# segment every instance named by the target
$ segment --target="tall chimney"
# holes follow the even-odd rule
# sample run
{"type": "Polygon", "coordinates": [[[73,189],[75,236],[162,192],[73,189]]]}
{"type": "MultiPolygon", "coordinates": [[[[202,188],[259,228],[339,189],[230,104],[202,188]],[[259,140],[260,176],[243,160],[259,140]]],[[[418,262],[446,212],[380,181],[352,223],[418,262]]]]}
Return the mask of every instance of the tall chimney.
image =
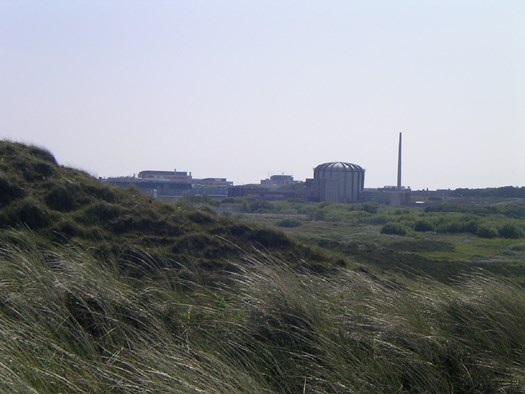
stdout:
{"type": "Polygon", "coordinates": [[[398,164],[397,183],[397,188],[400,189],[401,189],[402,185],[401,180],[402,162],[401,157],[402,159],[402,134],[400,131],[399,135],[399,139],[398,158],[398,164]]]}

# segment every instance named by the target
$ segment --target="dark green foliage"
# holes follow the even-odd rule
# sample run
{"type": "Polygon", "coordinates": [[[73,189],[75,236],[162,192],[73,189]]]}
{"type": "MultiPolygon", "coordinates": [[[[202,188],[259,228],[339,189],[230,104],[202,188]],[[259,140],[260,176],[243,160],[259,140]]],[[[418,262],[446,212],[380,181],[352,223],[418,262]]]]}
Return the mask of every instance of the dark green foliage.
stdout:
{"type": "Polygon", "coordinates": [[[118,199],[117,194],[114,188],[111,188],[99,182],[93,185],[88,183],[83,184],[84,192],[86,194],[93,199],[100,200],[105,202],[112,203],[117,202],[118,199]]]}
{"type": "Polygon", "coordinates": [[[302,222],[296,219],[292,218],[287,218],[281,220],[276,223],[279,227],[291,228],[301,226],[302,224],[302,222]]]}
{"type": "Polygon", "coordinates": [[[510,218],[521,219],[525,219],[525,203],[517,204],[519,203],[511,203],[513,204],[498,205],[498,207],[497,212],[502,214],[510,218]]]}
{"type": "Polygon", "coordinates": [[[185,254],[189,256],[193,259],[197,257],[201,257],[217,259],[225,258],[238,252],[236,248],[231,244],[218,237],[211,236],[205,233],[193,233],[179,237],[172,246],[171,251],[176,254],[185,254]]]}
{"type": "Polygon", "coordinates": [[[428,206],[424,208],[426,213],[441,212],[452,212],[468,214],[467,213],[483,216],[499,214],[512,218],[525,218],[525,202],[521,201],[512,201],[506,203],[490,205],[462,204],[445,203],[428,206]]]}
{"type": "Polygon", "coordinates": [[[479,237],[486,238],[494,238],[498,236],[499,234],[497,230],[493,227],[492,227],[485,225],[480,225],[477,230],[477,234],[479,237]]]}
{"type": "Polygon", "coordinates": [[[262,246],[266,248],[283,248],[291,245],[291,242],[287,236],[283,233],[276,231],[268,229],[256,229],[251,231],[248,235],[248,240],[253,241],[262,246]]]}
{"type": "Polygon", "coordinates": [[[525,198],[525,187],[518,187],[507,186],[503,187],[495,188],[475,189],[458,188],[451,193],[455,196],[466,197],[492,197],[515,198],[525,198]]]}
{"type": "Polygon", "coordinates": [[[238,223],[234,223],[236,224],[231,224],[222,228],[220,232],[224,232],[224,235],[228,235],[236,237],[246,237],[247,235],[251,230],[248,226],[238,223]]]}
{"type": "Polygon", "coordinates": [[[117,234],[133,233],[146,234],[153,234],[173,237],[182,235],[184,232],[184,228],[168,220],[154,219],[146,217],[135,217],[132,215],[123,215],[114,220],[110,229],[117,234]]]}
{"type": "Polygon", "coordinates": [[[34,230],[39,230],[49,225],[52,221],[52,217],[45,209],[41,208],[37,202],[32,199],[26,198],[27,199],[19,200],[11,204],[1,213],[0,222],[4,227],[11,226],[18,227],[22,226],[34,230]]]}
{"type": "Polygon", "coordinates": [[[200,224],[208,224],[212,223],[216,220],[213,216],[213,212],[196,211],[189,214],[188,217],[192,222],[200,224]]]}
{"type": "Polygon", "coordinates": [[[52,154],[46,150],[32,146],[27,146],[17,143],[8,142],[4,141],[0,141],[0,155],[2,159],[0,167],[12,179],[17,181],[19,186],[24,182],[30,182],[41,181],[55,174],[55,169],[57,165],[56,161],[52,154]]]}
{"type": "Polygon", "coordinates": [[[499,228],[498,232],[501,237],[506,238],[516,239],[522,237],[523,235],[523,231],[516,224],[512,223],[506,223],[506,224],[499,228]]]}
{"type": "MultiPolygon", "coordinates": [[[[41,160],[41,161],[51,165],[52,166],[56,166],[58,165],[54,155],[44,148],[32,146],[28,146],[27,149],[28,154],[33,157],[41,160]]],[[[15,145],[21,146],[23,145],[16,144],[15,145]]]]}
{"type": "Polygon", "coordinates": [[[326,219],[326,213],[323,209],[319,209],[313,212],[313,219],[317,221],[321,221],[326,219]]]}
{"type": "Polygon", "coordinates": [[[95,202],[84,209],[83,217],[86,222],[106,222],[118,218],[126,211],[119,205],[102,202],[95,202]]]}
{"type": "Polygon", "coordinates": [[[437,231],[443,233],[466,233],[477,234],[479,223],[478,219],[469,215],[459,218],[453,218],[448,220],[446,219],[440,222],[437,227],[437,231]]]}
{"type": "Polygon", "coordinates": [[[434,231],[435,229],[433,225],[429,222],[424,220],[419,220],[415,223],[414,228],[414,230],[418,232],[427,232],[434,231]]]}
{"type": "Polygon", "coordinates": [[[367,203],[362,205],[362,207],[365,212],[372,213],[374,214],[378,212],[379,206],[377,203],[367,203]]]}
{"type": "Polygon", "coordinates": [[[390,234],[395,235],[404,236],[408,233],[408,229],[405,226],[400,223],[396,222],[389,222],[384,225],[381,229],[381,233],[386,234],[390,234]]]}
{"type": "Polygon", "coordinates": [[[381,225],[385,224],[389,222],[389,218],[380,216],[374,216],[370,218],[369,218],[365,221],[364,222],[375,225],[381,225]]]}
{"type": "Polygon", "coordinates": [[[25,161],[20,163],[20,170],[23,176],[25,181],[30,182],[34,182],[43,181],[54,174],[54,169],[52,165],[46,162],[32,161],[25,161]]]}
{"type": "Polygon", "coordinates": [[[49,208],[59,211],[64,212],[68,212],[73,210],[77,208],[78,204],[75,198],[79,191],[78,188],[71,187],[68,189],[61,185],[52,185],[51,188],[44,198],[44,200],[49,208]]]}
{"type": "Polygon", "coordinates": [[[254,200],[256,201],[251,201],[243,204],[243,210],[246,212],[257,213],[266,212],[270,212],[274,210],[274,207],[271,202],[266,201],[262,200],[254,200]]]}
{"type": "Polygon", "coordinates": [[[24,197],[25,193],[22,188],[15,184],[11,181],[5,178],[4,176],[0,175],[0,204],[2,205],[7,204],[14,200],[24,197]]]}
{"type": "Polygon", "coordinates": [[[71,220],[64,219],[58,223],[53,227],[53,231],[57,233],[58,235],[62,235],[70,238],[72,237],[84,235],[84,231],[82,229],[78,224],[71,220]]]}

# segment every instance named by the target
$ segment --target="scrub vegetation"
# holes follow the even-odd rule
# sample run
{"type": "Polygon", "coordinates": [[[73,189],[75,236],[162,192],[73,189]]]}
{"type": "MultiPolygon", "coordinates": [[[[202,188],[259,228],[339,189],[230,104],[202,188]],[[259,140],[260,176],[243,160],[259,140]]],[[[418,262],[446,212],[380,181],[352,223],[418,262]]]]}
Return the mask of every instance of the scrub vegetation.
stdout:
{"type": "Polygon", "coordinates": [[[0,391],[8,393],[156,393],[160,392],[251,393],[432,393],[487,392],[516,393],[525,392],[525,289],[523,285],[523,216],[504,212],[520,212],[520,201],[510,201],[495,208],[498,212],[436,211],[362,204],[350,205],[307,203],[296,201],[256,204],[247,200],[158,202],[141,195],[135,190],[114,189],[79,171],[59,166],[49,151],[3,141],[0,148],[0,391]],[[457,231],[440,231],[437,227],[450,223],[470,224],[457,231]],[[388,225],[405,229],[405,235],[381,232],[388,225]],[[231,206],[240,206],[239,214],[220,214],[215,211],[236,211],[231,206]],[[491,237],[478,234],[483,227],[494,230],[491,237]]]}
{"type": "MultiPolygon", "coordinates": [[[[297,201],[278,201],[269,203],[269,208],[265,212],[251,213],[239,209],[238,219],[246,223],[261,223],[281,229],[292,239],[299,243],[317,247],[340,262],[353,266],[357,263],[366,265],[381,272],[395,272],[403,274],[427,275],[445,283],[459,275],[482,269],[525,284],[525,198],[489,198],[488,203],[479,198],[477,204],[463,203],[462,195],[448,202],[441,201],[422,207],[410,207],[388,206],[371,203],[352,204],[322,203],[309,203],[297,201]],[[300,226],[282,226],[283,220],[301,222],[300,226]]],[[[245,201],[236,201],[239,207],[246,205],[245,201]]],[[[227,204],[222,203],[215,209],[220,209],[227,204]]],[[[501,188],[513,195],[507,188],[501,188]]]]}

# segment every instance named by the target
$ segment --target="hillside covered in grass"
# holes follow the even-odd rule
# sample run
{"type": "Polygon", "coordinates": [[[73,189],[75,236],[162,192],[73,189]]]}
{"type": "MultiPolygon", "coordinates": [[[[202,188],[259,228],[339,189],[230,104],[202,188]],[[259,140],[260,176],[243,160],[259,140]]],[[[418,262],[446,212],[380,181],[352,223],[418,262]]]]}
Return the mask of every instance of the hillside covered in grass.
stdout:
{"type": "Polygon", "coordinates": [[[159,202],[133,189],[126,190],[105,184],[81,171],[58,165],[53,155],[44,149],[4,141],[0,143],[0,233],[13,228],[29,232],[34,241],[45,247],[74,242],[80,243],[96,255],[101,257],[116,256],[118,260],[133,260],[136,251],[144,251],[160,261],[172,260],[184,265],[192,264],[211,271],[222,269],[226,261],[239,255],[240,250],[265,249],[273,254],[285,256],[307,256],[310,262],[321,261],[322,257],[315,251],[291,242],[282,232],[255,226],[246,226],[206,208],[198,208],[186,203],[171,203],[159,202]]]}
{"type": "MultiPolygon", "coordinates": [[[[333,264],[332,257],[294,241],[280,231],[243,222],[188,203],[164,203],[147,198],[136,191],[112,188],[84,173],[58,165],[49,151],[2,141],[0,148],[0,387],[2,393],[410,393],[525,393],[525,289],[514,281],[478,270],[456,276],[445,283],[422,274],[409,276],[351,265],[333,264]]],[[[383,254],[382,263],[388,265],[388,254],[383,254]]],[[[342,244],[335,234],[324,233],[342,244]]]]}

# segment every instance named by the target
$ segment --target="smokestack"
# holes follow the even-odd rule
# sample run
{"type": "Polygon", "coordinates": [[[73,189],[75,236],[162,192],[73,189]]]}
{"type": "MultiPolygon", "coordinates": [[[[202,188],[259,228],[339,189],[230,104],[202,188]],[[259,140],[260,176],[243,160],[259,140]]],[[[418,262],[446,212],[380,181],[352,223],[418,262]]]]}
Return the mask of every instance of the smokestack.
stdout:
{"type": "Polygon", "coordinates": [[[401,180],[402,162],[401,157],[402,159],[402,134],[400,131],[399,135],[399,139],[398,158],[398,165],[397,184],[397,188],[400,189],[401,189],[402,185],[401,180]]]}

